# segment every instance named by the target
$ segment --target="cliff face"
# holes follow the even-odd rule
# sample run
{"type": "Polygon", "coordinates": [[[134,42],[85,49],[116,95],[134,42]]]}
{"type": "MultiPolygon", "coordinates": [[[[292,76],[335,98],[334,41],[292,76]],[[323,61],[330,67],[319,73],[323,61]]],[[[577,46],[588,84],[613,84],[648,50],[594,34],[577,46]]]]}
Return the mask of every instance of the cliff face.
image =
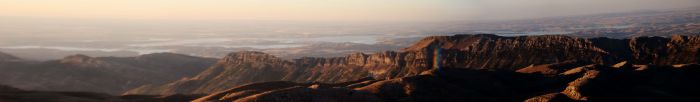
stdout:
{"type": "Polygon", "coordinates": [[[445,53],[443,55],[442,65],[446,67],[461,68],[492,69],[499,69],[512,70],[530,65],[546,64],[574,60],[588,60],[603,63],[604,57],[608,55],[608,52],[596,46],[590,41],[586,39],[581,39],[564,36],[531,36],[509,37],[504,37],[492,35],[457,35],[453,36],[445,36],[431,37],[424,39],[412,46],[404,50],[417,52],[439,48],[444,49],[445,53]]]}
{"type": "Polygon", "coordinates": [[[290,72],[291,63],[268,54],[257,52],[241,52],[237,53],[232,53],[220,60],[212,66],[193,77],[187,77],[165,85],[163,86],[152,86],[158,84],[146,85],[131,90],[126,93],[153,94],[182,93],[198,93],[209,92],[212,90],[222,90],[222,87],[216,87],[219,86],[231,86],[243,82],[251,82],[272,81],[282,79],[286,73],[290,72]],[[220,82],[229,82],[227,83],[218,83],[220,82]]]}
{"type": "Polygon", "coordinates": [[[12,61],[0,62],[0,84],[4,84],[23,89],[45,91],[96,92],[114,94],[120,94],[129,89],[146,84],[160,84],[174,81],[186,76],[192,76],[214,63],[216,59],[201,58],[177,54],[162,53],[131,57],[93,57],[82,55],[78,55],[68,56],[63,59],[42,62],[26,61],[12,61]]]}
{"type": "Polygon", "coordinates": [[[631,39],[630,43],[630,48],[632,56],[632,61],[636,61],[636,63],[645,63],[666,64],[691,63],[700,61],[700,53],[698,53],[700,49],[700,36],[697,35],[693,36],[681,36],[675,35],[670,38],[650,37],[640,37],[631,39]]]}
{"type": "MultiPolygon", "coordinates": [[[[592,63],[606,65],[611,65],[625,59],[634,64],[652,64],[665,65],[685,63],[698,63],[698,56],[699,36],[675,36],[671,38],[652,37],[629,39],[613,39],[601,38],[585,39],[562,36],[534,36],[506,37],[481,34],[483,35],[461,35],[428,37],[399,52],[388,51],[371,54],[358,53],[336,58],[303,58],[287,61],[269,55],[256,52],[240,52],[231,54],[212,67],[192,78],[184,79],[166,85],[148,85],[130,91],[125,94],[164,94],[187,93],[209,93],[219,91],[247,83],[278,80],[300,82],[319,82],[332,83],[350,81],[366,77],[373,77],[381,79],[405,77],[418,75],[424,71],[437,68],[485,69],[490,70],[506,70],[513,71],[533,65],[540,65],[554,63],[560,63],[555,65],[576,62],[571,65],[579,65],[583,63],[592,63]]],[[[533,71],[544,70],[549,66],[540,66],[531,68],[533,71]]],[[[557,69],[547,73],[558,73],[564,69],[557,69]]]]}

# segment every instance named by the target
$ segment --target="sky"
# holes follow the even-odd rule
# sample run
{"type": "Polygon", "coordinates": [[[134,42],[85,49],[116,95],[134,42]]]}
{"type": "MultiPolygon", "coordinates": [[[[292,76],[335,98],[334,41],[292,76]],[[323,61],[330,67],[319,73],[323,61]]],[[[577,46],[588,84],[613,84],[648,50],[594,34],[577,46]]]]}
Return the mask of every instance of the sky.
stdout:
{"type": "Polygon", "coordinates": [[[0,17],[21,17],[96,19],[177,20],[260,20],[283,21],[314,21],[347,22],[365,21],[369,22],[378,21],[469,21],[523,19],[544,17],[577,15],[632,11],[679,8],[700,6],[700,0],[0,0],[0,17]]]}
{"type": "Polygon", "coordinates": [[[462,26],[482,22],[527,19],[550,17],[588,15],[606,13],[627,12],[700,7],[700,0],[0,0],[0,48],[46,48],[66,50],[96,50],[101,51],[124,50],[143,52],[165,51],[170,50],[167,46],[186,46],[245,47],[261,48],[302,46],[317,43],[355,43],[372,44],[380,42],[384,39],[395,39],[418,38],[434,34],[444,34],[462,31],[472,26],[462,26]]]}

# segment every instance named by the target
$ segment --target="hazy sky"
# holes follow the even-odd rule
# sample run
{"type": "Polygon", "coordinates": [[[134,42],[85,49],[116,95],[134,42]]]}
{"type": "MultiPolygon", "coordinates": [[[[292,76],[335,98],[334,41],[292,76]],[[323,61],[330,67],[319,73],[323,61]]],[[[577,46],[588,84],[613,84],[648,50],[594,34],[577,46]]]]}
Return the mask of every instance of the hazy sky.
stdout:
{"type": "Polygon", "coordinates": [[[693,7],[700,6],[700,0],[0,0],[0,16],[9,17],[33,17],[68,18],[115,19],[171,20],[280,20],[303,21],[416,21],[487,20],[517,19],[556,16],[576,15],[615,12],[693,7]]]}

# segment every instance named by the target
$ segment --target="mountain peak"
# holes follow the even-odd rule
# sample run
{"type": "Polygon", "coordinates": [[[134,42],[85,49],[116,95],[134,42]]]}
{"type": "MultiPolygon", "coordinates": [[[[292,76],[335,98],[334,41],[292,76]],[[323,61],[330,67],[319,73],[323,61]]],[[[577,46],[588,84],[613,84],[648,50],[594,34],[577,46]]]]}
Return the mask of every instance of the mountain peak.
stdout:
{"type": "Polygon", "coordinates": [[[700,43],[700,35],[686,35],[688,36],[680,35],[674,35],[672,36],[671,37],[671,41],[675,43],[700,43]]]}
{"type": "Polygon", "coordinates": [[[97,64],[101,62],[96,59],[96,58],[81,54],[77,54],[73,55],[67,56],[60,60],[60,63],[65,63],[69,64],[82,65],[93,64],[97,64]]]}
{"type": "Polygon", "coordinates": [[[233,63],[248,62],[253,62],[272,61],[283,61],[282,59],[272,55],[261,52],[255,51],[239,51],[241,52],[236,52],[228,54],[227,56],[222,59],[222,61],[227,62],[233,63]]]}

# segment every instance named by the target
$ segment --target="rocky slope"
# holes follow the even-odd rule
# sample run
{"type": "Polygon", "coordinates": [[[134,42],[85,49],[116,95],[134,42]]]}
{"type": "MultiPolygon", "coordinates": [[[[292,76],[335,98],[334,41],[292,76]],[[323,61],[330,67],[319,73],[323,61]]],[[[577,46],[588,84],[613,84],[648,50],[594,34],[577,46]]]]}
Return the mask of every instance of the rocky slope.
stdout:
{"type": "Polygon", "coordinates": [[[4,84],[23,89],[46,91],[67,91],[94,92],[114,94],[120,94],[129,89],[146,84],[155,84],[164,83],[176,80],[186,76],[192,76],[214,63],[217,59],[202,58],[170,53],[160,53],[156,54],[151,54],[134,57],[93,57],[82,55],[78,55],[68,56],[60,60],[54,60],[42,62],[30,61],[10,61],[0,62],[0,84],[4,84]]]}
{"type": "Polygon", "coordinates": [[[553,73],[546,71],[519,72],[478,70],[457,68],[446,68],[426,71],[419,75],[392,79],[369,79],[337,84],[307,83],[279,82],[266,82],[245,85],[214,93],[193,101],[196,102],[255,102],[259,101],[270,102],[408,102],[462,102],[467,101],[490,102],[518,101],[537,102],[560,101],[687,101],[700,101],[692,94],[700,89],[694,86],[700,85],[696,80],[700,79],[700,65],[692,64],[668,66],[646,65],[635,65],[628,63],[621,63],[617,65],[607,66],[596,64],[591,64],[573,67],[557,65],[572,65],[568,64],[547,64],[548,68],[565,71],[553,73]],[[550,75],[538,74],[540,73],[550,73],[550,75]]]}
{"type": "MultiPolygon", "coordinates": [[[[444,67],[453,68],[513,71],[530,66],[536,67],[531,71],[546,70],[547,66],[532,66],[555,63],[554,67],[579,65],[583,63],[592,63],[604,65],[611,65],[623,60],[626,60],[633,64],[646,64],[665,65],[689,63],[698,63],[700,56],[698,49],[700,45],[700,36],[674,36],[670,38],[652,37],[643,37],[631,39],[616,39],[598,38],[586,39],[555,35],[507,37],[483,34],[478,35],[461,35],[428,37],[401,51],[397,52],[390,51],[367,54],[358,53],[336,58],[316,58],[308,57],[288,61],[266,54],[258,52],[239,52],[230,54],[205,71],[191,78],[187,78],[169,83],[160,85],[156,84],[143,86],[129,91],[125,94],[173,94],[180,93],[195,94],[217,92],[240,85],[256,82],[273,81],[312,82],[334,83],[350,81],[370,76],[379,79],[387,79],[414,76],[428,70],[444,67]]],[[[542,74],[559,73],[565,69],[557,69],[542,74]]],[[[532,72],[526,70],[522,72],[532,72]]]]}
{"type": "Polygon", "coordinates": [[[295,66],[290,62],[278,58],[271,55],[258,52],[240,52],[238,53],[233,53],[222,59],[216,64],[197,75],[190,78],[186,78],[167,84],[162,87],[156,87],[149,85],[143,86],[127,92],[127,94],[131,93],[148,94],[160,94],[189,93],[207,93],[213,90],[222,90],[227,88],[218,86],[234,86],[240,83],[255,82],[274,81],[282,79],[286,73],[293,71],[295,66]],[[155,91],[159,91],[159,93],[149,93],[141,91],[146,89],[155,91]],[[242,76],[240,77],[231,77],[230,75],[242,76]],[[218,83],[220,82],[228,82],[226,83],[218,83]]]}

